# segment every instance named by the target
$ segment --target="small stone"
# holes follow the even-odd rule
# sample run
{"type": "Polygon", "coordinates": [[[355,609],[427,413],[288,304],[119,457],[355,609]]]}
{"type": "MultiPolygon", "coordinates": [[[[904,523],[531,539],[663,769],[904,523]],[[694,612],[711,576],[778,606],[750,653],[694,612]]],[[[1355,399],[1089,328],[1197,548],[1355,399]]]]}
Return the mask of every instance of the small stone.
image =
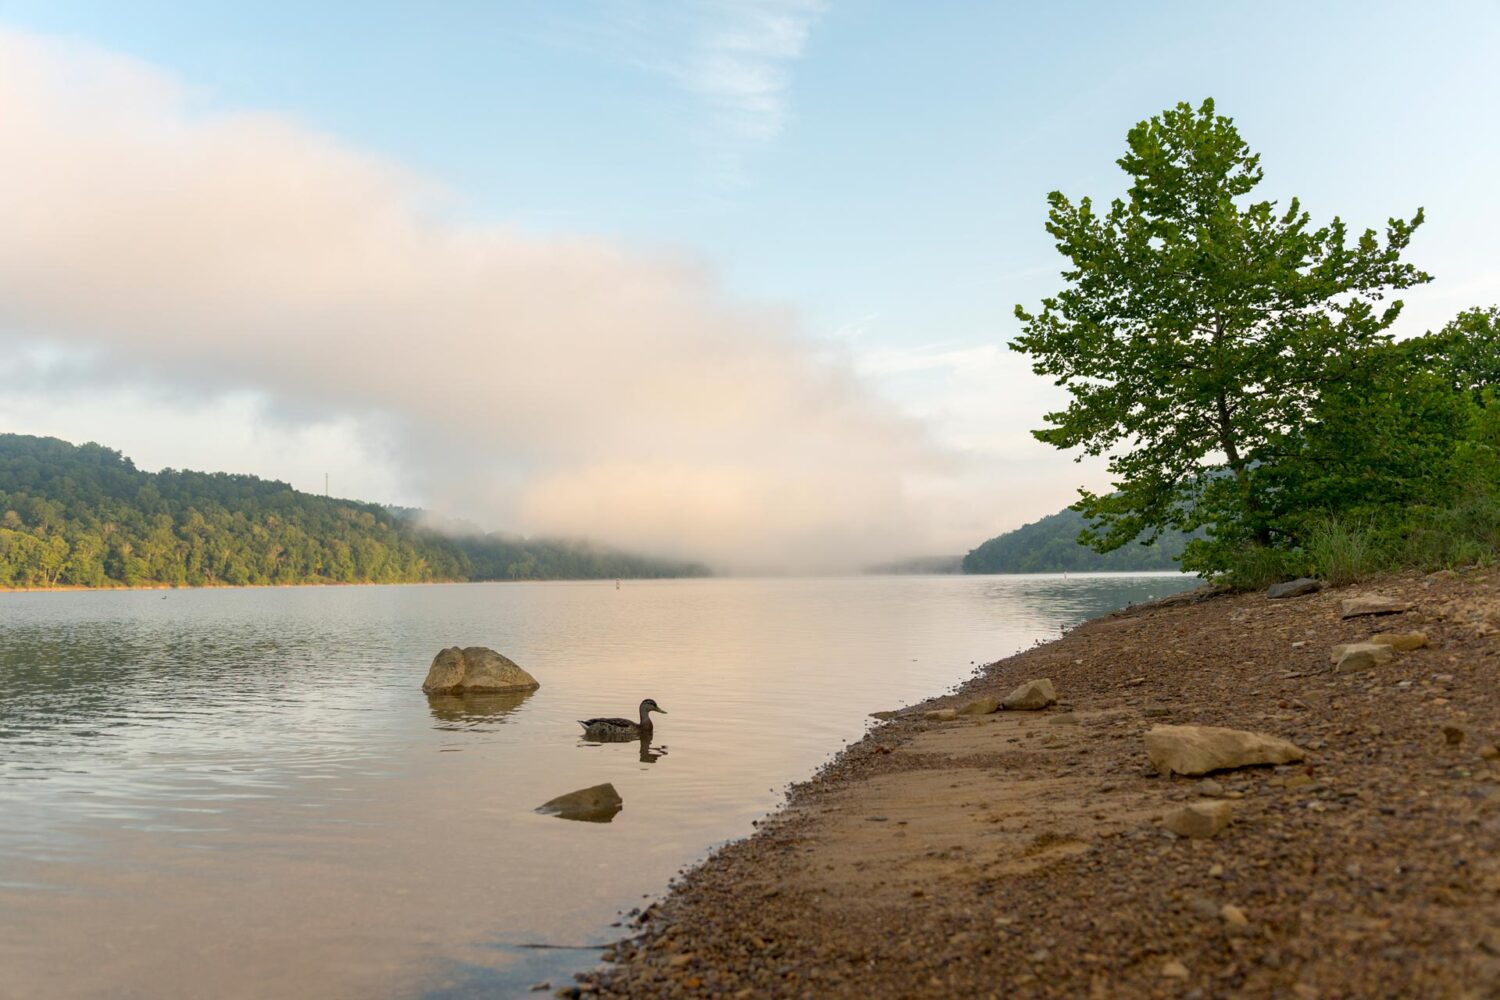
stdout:
{"type": "Polygon", "coordinates": [[[1292,991],[1299,1000],[1318,1000],[1321,995],[1320,991],[1316,988],[1310,985],[1300,982],[1293,985],[1292,991]]]}
{"type": "Polygon", "coordinates": [[[1214,837],[1228,826],[1232,818],[1232,806],[1226,801],[1206,801],[1193,803],[1175,810],[1167,815],[1162,824],[1165,829],[1179,836],[1197,839],[1214,837]]]}
{"type": "Polygon", "coordinates": [[[1076,714],[1069,712],[1065,712],[1053,716],[1048,720],[1051,724],[1058,725],[1079,725],[1080,723],[1076,714]]]}
{"type": "Polygon", "coordinates": [[[1290,742],[1264,734],[1218,727],[1158,725],[1145,734],[1146,750],[1152,764],[1159,772],[1189,775],[1200,775],[1220,770],[1263,764],[1283,764],[1303,760],[1305,752],[1290,742]]]}
{"type": "Polygon", "coordinates": [[[1249,921],[1242,909],[1232,904],[1224,904],[1218,912],[1228,926],[1242,928],[1248,926],[1249,921]]]}
{"type": "Polygon", "coordinates": [[[1169,716],[1172,710],[1164,706],[1158,705],[1146,706],[1142,711],[1143,716],[1149,718],[1156,718],[1169,716]]]}
{"type": "Polygon", "coordinates": [[[543,981],[530,986],[529,989],[532,992],[544,991],[552,988],[550,981],[543,981]]]}
{"type": "Polygon", "coordinates": [[[1313,784],[1313,778],[1306,774],[1297,774],[1286,778],[1283,783],[1283,787],[1288,790],[1293,790],[1313,784]]]}
{"type": "Polygon", "coordinates": [[[1126,684],[1130,686],[1138,686],[1146,683],[1147,679],[1145,676],[1137,676],[1127,680],[1126,684]]]}
{"type": "Polygon", "coordinates": [[[1399,652],[1408,652],[1423,648],[1428,645],[1428,636],[1422,632],[1412,632],[1410,633],[1382,633],[1371,637],[1369,641],[1375,643],[1389,645],[1399,652]]]}
{"type": "Polygon", "coordinates": [[[1341,617],[1345,619],[1354,617],[1397,614],[1411,610],[1411,603],[1398,600],[1389,596],[1377,594],[1364,594],[1345,599],[1341,603],[1341,617]]]}
{"type": "Polygon", "coordinates": [[[1022,683],[1002,700],[1004,709],[1011,710],[1036,711],[1045,708],[1057,702],[1057,694],[1050,679],[1044,678],[1022,683]]]}
{"type": "Polygon", "coordinates": [[[1500,759],[1500,745],[1491,744],[1483,747],[1479,750],[1479,756],[1484,759],[1489,760],[1493,760],[1500,759]]]}
{"type": "Polygon", "coordinates": [[[668,966],[672,968],[681,968],[685,967],[691,963],[694,956],[690,953],[683,953],[671,957],[668,962],[668,966]]]}
{"type": "Polygon", "coordinates": [[[1442,731],[1447,745],[1452,746],[1458,746],[1463,742],[1467,734],[1464,729],[1453,725],[1444,725],[1442,731]]]}
{"type": "Polygon", "coordinates": [[[1190,976],[1188,970],[1180,961],[1174,960],[1169,960],[1163,964],[1160,973],[1161,977],[1166,978],[1185,980],[1190,976]]]}
{"type": "Polygon", "coordinates": [[[1208,876],[1215,878],[1221,878],[1224,874],[1225,869],[1222,864],[1215,863],[1208,870],[1208,876]]]}
{"type": "Polygon", "coordinates": [[[882,721],[887,721],[896,718],[899,713],[894,710],[883,710],[869,713],[869,717],[882,721]]]}
{"type": "Polygon", "coordinates": [[[1370,642],[1346,644],[1340,647],[1334,647],[1336,670],[1339,674],[1371,669],[1395,660],[1395,649],[1390,645],[1370,642]]]}
{"type": "Polygon", "coordinates": [[[998,700],[993,697],[984,697],[968,702],[958,710],[958,715],[987,715],[996,712],[999,706],[998,700]]]}
{"type": "Polygon", "coordinates": [[[924,718],[930,721],[953,721],[958,718],[958,714],[957,710],[951,708],[927,711],[924,715],[924,718]]]}
{"type": "Polygon", "coordinates": [[[1320,581],[1310,578],[1301,578],[1290,581],[1271,585],[1266,592],[1267,599],[1285,599],[1318,592],[1322,589],[1323,585],[1320,581]]]}
{"type": "Polygon", "coordinates": [[[1218,781],[1211,779],[1205,779],[1194,786],[1193,789],[1196,793],[1203,796],[1216,797],[1222,796],[1225,790],[1224,786],[1218,781]]]}

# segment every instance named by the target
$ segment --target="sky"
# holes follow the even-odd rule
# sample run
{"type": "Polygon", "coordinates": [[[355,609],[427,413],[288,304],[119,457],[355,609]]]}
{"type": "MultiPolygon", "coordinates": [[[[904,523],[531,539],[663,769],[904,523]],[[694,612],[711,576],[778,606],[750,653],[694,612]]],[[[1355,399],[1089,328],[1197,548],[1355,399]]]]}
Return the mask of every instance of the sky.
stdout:
{"type": "Polygon", "coordinates": [[[1044,5],[778,0],[679,3],[134,3],[0,2],[0,428],[118,447],[142,466],[248,472],[347,497],[428,507],[502,531],[583,536],[741,571],[850,569],[874,560],[963,551],[1108,484],[1103,466],[1038,444],[1028,433],[1063,397],[1005,345],[1019,331],[1011,311],[1059,289],[1060,260],[1043,228],[1047,191],[1109,199],[1125,189],[1117,159],[1129,126],[1175,103],[1212,96],[1264,160],[1262,194],[1364,227],[1427,210],[1409,257],[1438,280],[1408,293],[1398,336],[1438,327],[1463,307],[1500,303],[1500,205],[1492,186],[1500,151],[1500,4],[1062,3],[1044,5]]]}

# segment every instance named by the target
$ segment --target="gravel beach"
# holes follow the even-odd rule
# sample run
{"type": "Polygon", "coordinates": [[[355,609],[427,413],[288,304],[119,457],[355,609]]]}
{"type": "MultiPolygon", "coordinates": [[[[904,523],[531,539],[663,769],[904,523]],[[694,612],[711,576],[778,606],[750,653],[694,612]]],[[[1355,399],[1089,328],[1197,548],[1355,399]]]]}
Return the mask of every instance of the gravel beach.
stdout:
{"type": "Polygon", "coordinates": [[[629,997],[1391,997],[1500,998],[1500,575],[1492,570],[1393,577],[1287,599],[1196,593],[1094,619],[1054,641],[986,667],[956,693],[900,712],[791,793],[787,805],[751,837],[719,850],[631,923],[608,964],[556,993],[629,997]],[[1289,740],[1306,753],[1300,762],[1222,770],[1207,776],[1161,775],[1147,756],[1144,735],[1159,724],[1227,727],[1289,740]],[[945,717],[945,712],[1048,677],[1060,701],[1047,709],[945,717]],[[1420,632],[1426,645],[1390,656],[1331,662],[1332,646],[1420,632]],[[1342,617],[1350,598],[1373,594],[1391,599],[1403,612],[1342,617]],[[1206,819],[1205,836],[1181,836],[1166,827],[1206,819]]]}

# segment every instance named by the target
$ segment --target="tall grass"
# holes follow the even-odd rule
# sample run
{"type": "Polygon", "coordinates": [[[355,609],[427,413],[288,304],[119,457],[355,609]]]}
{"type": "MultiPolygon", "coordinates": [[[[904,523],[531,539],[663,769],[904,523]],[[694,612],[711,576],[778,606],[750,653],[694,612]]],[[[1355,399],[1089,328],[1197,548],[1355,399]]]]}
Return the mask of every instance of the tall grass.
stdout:
{"type": "Polygon", "coordinates": [[[1251,545],[1240,549],[1215,581],[1240,590],[1255,590],[1297,575],[1313,575],[1334,585],[1353,584],[1382,573],[1414,569],[1426,572],[1500,562],[1500,495],[1478,488],[1448,508],[1414,508],[1377,517],[1324,516],[1310,524],[1298,548],[1285,549],[1251,545]]]}
{"type": "Polygon", "coordinates": [[[1305,549],[1312,573],[1336,586],[1353,583],[1391,567],[1391,559],[1370,521],[1346,520],[1333,516],[1328,516],[1315,523],[1308,533],[1305,549]]]}

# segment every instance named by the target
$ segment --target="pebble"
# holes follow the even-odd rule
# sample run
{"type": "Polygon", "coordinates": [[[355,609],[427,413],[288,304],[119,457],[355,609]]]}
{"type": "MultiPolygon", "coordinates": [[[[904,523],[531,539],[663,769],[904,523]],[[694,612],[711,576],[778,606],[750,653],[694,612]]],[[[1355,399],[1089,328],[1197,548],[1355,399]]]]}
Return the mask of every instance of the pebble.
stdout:
{"type": "Polygon", "coordinates": [[[1219,914],[1230,927],[1244,927],[1248,926],[1249,921],[1242,909],[1232,904],[1225,904],[1219,909],[1219,914]]]}
{"type": "Polygon", "coordinates": [[[1160,974],[1163,978],[1168,978],[1186,980],[1189,976],[1188,968],[1179,961],[1175,960],[1169,960],[1163,964],[1160,974]]]}

